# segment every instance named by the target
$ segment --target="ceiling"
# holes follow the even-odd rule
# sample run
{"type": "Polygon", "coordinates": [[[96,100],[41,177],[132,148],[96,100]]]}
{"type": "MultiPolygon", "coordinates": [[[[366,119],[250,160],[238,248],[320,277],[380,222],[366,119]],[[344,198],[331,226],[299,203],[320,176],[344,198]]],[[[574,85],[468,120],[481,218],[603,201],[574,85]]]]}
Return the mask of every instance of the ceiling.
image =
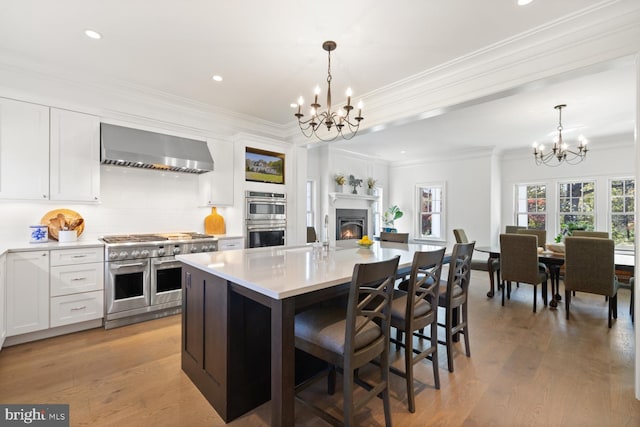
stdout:
{"type": "MultiPolygon", "coordinates": [[[[242,0],[231,2],[208,0],[57,0],[24,0],[0,3],[0,61],[90,83],[118,85],[188,101],[192,103],[246,114],[284,127],[296,123],[290,105],[302,94],[308,101],[316,84],[325,89],[327,57],[321,46],[324,40],[335,40],[339,47],[332,54],[333,92],[339,100],[349,84],[354,92],[354,100],[414,75],[601,2],[597,0],[536,1],[522,8],[513,0],[493,1],[490,9],[477,0],[408,0],[403,8],[390,9],[386,2],[328,0],[313,4],[300,0],[242,0]],[[85,28],[101,32],[102,40],[91,40],[83,34],[85,28]],[[211,79],[214,73],[224,78],[219,84],[211,79]]],[[[577,128],[589,138],[607,133],[632,132],[635,107],[633,62],[621,60],[615,64],[565,76],[458,107],[436,117],[359,135],[345,147],[370,153],[392,161],[413,158],[437,147],[493,147],[508,149],[549,139],[558,122],[554,104],[569,104],[563,115],[567,138],[571,136],[570,128],[577,128]]]]}

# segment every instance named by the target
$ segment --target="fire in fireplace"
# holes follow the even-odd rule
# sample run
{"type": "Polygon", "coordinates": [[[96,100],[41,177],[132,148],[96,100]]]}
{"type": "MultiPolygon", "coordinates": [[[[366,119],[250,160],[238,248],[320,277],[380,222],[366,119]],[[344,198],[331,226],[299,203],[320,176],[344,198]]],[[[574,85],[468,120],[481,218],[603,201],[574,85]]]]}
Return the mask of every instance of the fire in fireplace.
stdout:
{"type": "Polygon", "coordinates": [[[360,239],[367,234],[368,212],[366,209],[336,209],[336,240],[360,239]]]}

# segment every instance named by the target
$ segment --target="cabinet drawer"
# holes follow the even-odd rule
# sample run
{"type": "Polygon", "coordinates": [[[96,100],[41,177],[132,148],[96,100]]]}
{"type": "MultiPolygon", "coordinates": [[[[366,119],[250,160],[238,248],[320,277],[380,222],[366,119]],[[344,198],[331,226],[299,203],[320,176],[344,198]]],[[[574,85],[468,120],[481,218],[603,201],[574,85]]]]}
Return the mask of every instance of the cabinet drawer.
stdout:
{"type": "Polygon", "coordinates": [[[104,258],[104,248],[100,247],[96,247],[94,248],[83,248],[59,250],[51,250],[51,265],[55,266],[75,264],[93,263],[98,262],[103,262],[104,258]]]}
{"type": "Polygon", "coordinates": [[[243,249],[244,247],[244,239],[240,238],[236,239],[222,239],[218,241],[218,249],[219,251],[239,249],[243,249]]]}
{"type": "Polygon", "coordinates": [[[58,296],[93,291],[103,291],[104,272],[103,263],[92,263],[88,264],[56,266],[51,267],[50,276],[51,296],[58,296]]]}
{"type": "Polygon", "coordinates": [[[51,298],[51,319],[50,323],[51,327],[55,327],[101,318],[103,317],[104,308],[103,303],[103,291],[95,291],[80,294],[61,296],[51,298]]]}

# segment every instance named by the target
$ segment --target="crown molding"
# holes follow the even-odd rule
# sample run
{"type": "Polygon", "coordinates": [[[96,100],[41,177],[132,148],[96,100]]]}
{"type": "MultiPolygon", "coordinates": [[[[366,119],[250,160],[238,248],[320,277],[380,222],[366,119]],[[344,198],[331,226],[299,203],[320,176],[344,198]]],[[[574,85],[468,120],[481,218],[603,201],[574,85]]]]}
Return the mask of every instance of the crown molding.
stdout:
{"type": "Polygon", "coordinates": [[[423,166],[430,163],[437,162],[454,162],[466,160],[483,159],[489,158],[495,154],[495,147],[473,147],[471,148],[459,148],[454,150],[435,153],[431,156],[423,158],[416,158],[408,160],[396,161],[390,163],[390,167],[394,168],[398,168],[418,166],[423,166]]]}

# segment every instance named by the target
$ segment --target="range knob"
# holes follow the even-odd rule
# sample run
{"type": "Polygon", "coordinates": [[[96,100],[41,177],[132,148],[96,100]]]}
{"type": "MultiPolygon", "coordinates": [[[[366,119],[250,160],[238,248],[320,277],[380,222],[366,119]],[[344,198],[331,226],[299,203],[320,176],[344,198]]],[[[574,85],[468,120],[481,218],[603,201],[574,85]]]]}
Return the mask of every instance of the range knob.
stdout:
{"type": "Polygon", "coordinates": [[[134,258],[138,258],[140,254],[140,251],[136,250],[133,250],[131,254],[132,257],[134,258]]]}
{"type": "Polygon", "coordinates": [[[202,248],[202,252],[208,252],[210,249],[208,245],[203,245],[202,248]]]}
{"type": "Polygon", "coordinates": [[[146,250],[142,250],[141,252],[141,256],[144,257],[148,257],[149,255],[149,251],[145,249],[146,250]]]}
{"type": "Polygon", "coordinates": [[[121,259],[125,259],[128,255],[129,254],[125,251],[121,251],[119,254],[119,258],[121,259]]]}
{"type": "Polygon", "coordinates": [[[114,260],[118,257],[118,253],[114,252],[110,252],[109,254],[109,258],[110,260],[114,260]]]}
{"type": "Polygon", "coordinates": [[[159,248],[158,250],[158,254],[159,256],[163,256],[165,253],[165,249],[163,248],[159,248]]]}
{"type": "Polygon", "coordinates": [[[177,246],[173,248],[173,254],[179,254],[181,251],[180,247],[177,247],[177,246]]]}
{"type": "Polygon", "coordinates": [[[198,250],[197,246],[193,245],[190,250],[191,253],[194,253],[198,251],[198,250]]]}

